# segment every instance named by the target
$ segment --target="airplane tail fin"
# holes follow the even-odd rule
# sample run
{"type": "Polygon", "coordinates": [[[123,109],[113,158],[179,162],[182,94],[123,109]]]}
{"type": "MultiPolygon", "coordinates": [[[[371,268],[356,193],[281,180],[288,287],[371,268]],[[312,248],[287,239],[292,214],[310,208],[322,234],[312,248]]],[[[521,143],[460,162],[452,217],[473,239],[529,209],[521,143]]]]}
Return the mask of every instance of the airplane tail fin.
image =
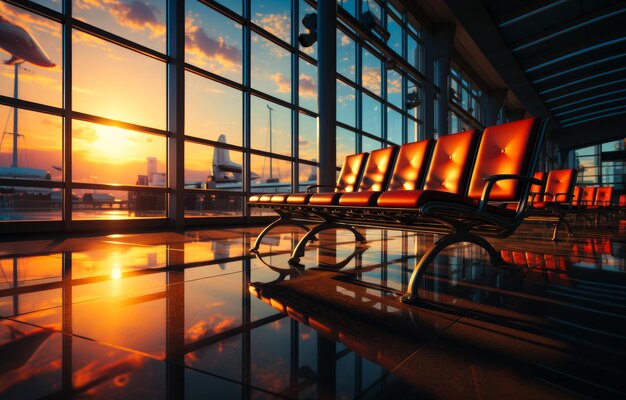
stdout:
{"type": "MultiPolygon", "coordinates": [[[[215,147],[213,154],[213,165],[214,175],[216,175],[216,168],[220,168],[218,167],[221,166],[231,165],[232,163],[230,159],[229,151],[226,149],[215,147]]],[[[226,136],[223,134],[221,134],[218,139],[218,143],[226,143],[226,136]]]]}

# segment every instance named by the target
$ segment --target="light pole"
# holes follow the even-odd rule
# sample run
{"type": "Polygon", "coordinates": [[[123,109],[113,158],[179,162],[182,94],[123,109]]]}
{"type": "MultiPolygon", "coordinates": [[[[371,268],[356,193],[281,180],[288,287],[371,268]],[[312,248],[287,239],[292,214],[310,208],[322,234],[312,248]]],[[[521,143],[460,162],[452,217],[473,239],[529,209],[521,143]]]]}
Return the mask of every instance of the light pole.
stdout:
{"type": "MultiPolygon", "coordinates": [[[[272,153],[272,140],[273,142],[272,133],[272,113],[274,110],[270,105],[266,105],[267,108],[269,113],[269,152],[272,153]]],[[[269,166],[269,178],[266,182],[273,182],[273,171],[272,158],[270,155],[269,166]]]]}

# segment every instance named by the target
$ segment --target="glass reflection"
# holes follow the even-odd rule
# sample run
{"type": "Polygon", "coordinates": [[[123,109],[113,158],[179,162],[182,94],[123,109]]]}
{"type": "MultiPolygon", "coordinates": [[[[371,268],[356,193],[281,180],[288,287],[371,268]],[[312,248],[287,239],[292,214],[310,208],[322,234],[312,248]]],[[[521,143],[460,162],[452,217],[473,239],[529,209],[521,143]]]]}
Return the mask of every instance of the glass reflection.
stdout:
{"type": "Polygon", "coordinates": [[[291,103],[291,53],[288,51],[255,33],[251,33],[251,75],[252,87],[266,93],[291,103]]]}
{"type": "Polygon", "coordinates": [[[77,189],[72,199],[72,218],[76,220],[86,220],[90,219],[113,220],[139,218],[148,218],[161,217],[165,216],[166,204],[166,197],[164,193],[159,193],[136,191],[131,191],[87,189],[77,189]]]}
{"type": "Polygon", "coordinates": [[[225,143],[242,146],[242,116],[243,112],[242,93],[235,89],[189,72],[185,73],[185,129],[187,135],[215,141],[219,141],[220,136],[224,136],[225,143]]]}
{"type": "Polygon", "coordinates": [[[387,140],[393,143],[398,144],[402,144],[402,126],[403,118],[401,114],[391,108],[387,108],[387,140]]]}
{"type": "Polygon", "coordinates": [[[166,64],[82,32],[74,31],[72,35],[73,45],[73,71],[72,91],[74,110],[98,116],[160,129],[166,129],[166,64]],[[104,75],[108,79],[101,79],[104,75]]]}
{"type": "Polygon", "coordinates": [[[253,155],[251,158],[251,169],[259,172],[260,178],[257,185],[252,185],[251,191],[255,192],[271,193],[291,192],[291,173],[292,169],[291,162],[271,157],[265,157],[253,155]]]}
{"type": "Polygon", "coordinates": [[[76,18],[115,34],[131,40],[164,53],[166,44],[166,0],[144,0],[140,1],[122,0],[73,0],[72,16],[76,18]]]}
{"type": "Polygon", "coordinates": [[[186,8],[185,27],[185,61],[216,74],[240,83],[242,82],[242,26],[224,15],[197,1],[185,1],[186,8]]]}
{"type": "Polygon", "coordinates": [[[402,99],[402,86],[403,79],[401,74],[394,70],[387,70],[387,100],[392,104],[401,109],[403,108],[402,99]]]}
{"type": "MultiPolygon", "coordinates": [[[[3,38],[3,45],[0,49],[0,54],[6,62],[0,64],[0,94],[8,97],[40,103],[57,107],[62,107],[62,58],[61,25],[47,18],[29,12],[0,1],[0,34],[3,38]]],[[[3,127],[5,122],[3,113],[2,121],[3,127]]]]}

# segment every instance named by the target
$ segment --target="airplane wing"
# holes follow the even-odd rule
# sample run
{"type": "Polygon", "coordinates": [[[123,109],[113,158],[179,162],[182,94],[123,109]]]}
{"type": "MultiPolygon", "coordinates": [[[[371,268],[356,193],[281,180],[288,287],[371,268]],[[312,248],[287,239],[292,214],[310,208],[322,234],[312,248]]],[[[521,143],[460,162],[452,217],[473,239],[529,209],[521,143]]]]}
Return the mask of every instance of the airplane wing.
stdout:
{"type": "Polygon", "coordinates": [[[14,55],[12,55],[12,57],[10,59],[3,62],[6,65],[14,65],[24,61],[24,60],[14,55]]]}

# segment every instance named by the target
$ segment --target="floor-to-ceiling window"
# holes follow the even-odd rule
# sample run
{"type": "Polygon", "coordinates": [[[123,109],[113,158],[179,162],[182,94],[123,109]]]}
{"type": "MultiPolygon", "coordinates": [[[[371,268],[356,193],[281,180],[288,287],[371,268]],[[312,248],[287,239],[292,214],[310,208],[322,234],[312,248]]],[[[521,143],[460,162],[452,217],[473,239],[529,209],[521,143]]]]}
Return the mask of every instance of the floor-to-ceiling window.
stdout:
{"type": "MultiPolygon", "coordinates": [[[[100,223],[84,224],[96,220],[140,220],[132,224],[161,223],[173,215],[168,197],[182,187],[183,215],[189,220],[257,215],[262,212],[246,209],[245,200],[250,192],[290,192],[302,189],[317,180],[317,43],[307,48],[298,43],[298,34],[308,32],[301,19],[317,10],[314,0],[168,0],[133,1],[121,0],[56,0],[24,1],[2,0],[0,4],[4,32],[33,44],[30,52],[8,45],[1,48],[7,63],[0,66],[0,116],[4,130],[0,143],[0,219],[6,222],[29,221],[57,221],[59,229],[72,229],[80,225],[98,229],[100,223]],[[180,171],[172,157],[172,141],[184,137],[182,186],[174,186],[173,171],[180,171]],[[184,69],[183,86],[172,92],[170,66],[176,64],[184,69]],[[183,23],[173,28],[167,14],[183,2],[183,23]],[[167,44],[177,36],[184,39],[184,61],[167,44]],[[172,110],[179,110],[175,117],[182,121],[182,135],[172,130],[172,110]]],[[[404,10],[386,1],[338,1],[337,44],[337,158],[338,168],[347,154],[413,141],[423,137],[420,118],[423,81],[423,49],[419,24],[404,10]]]]}

